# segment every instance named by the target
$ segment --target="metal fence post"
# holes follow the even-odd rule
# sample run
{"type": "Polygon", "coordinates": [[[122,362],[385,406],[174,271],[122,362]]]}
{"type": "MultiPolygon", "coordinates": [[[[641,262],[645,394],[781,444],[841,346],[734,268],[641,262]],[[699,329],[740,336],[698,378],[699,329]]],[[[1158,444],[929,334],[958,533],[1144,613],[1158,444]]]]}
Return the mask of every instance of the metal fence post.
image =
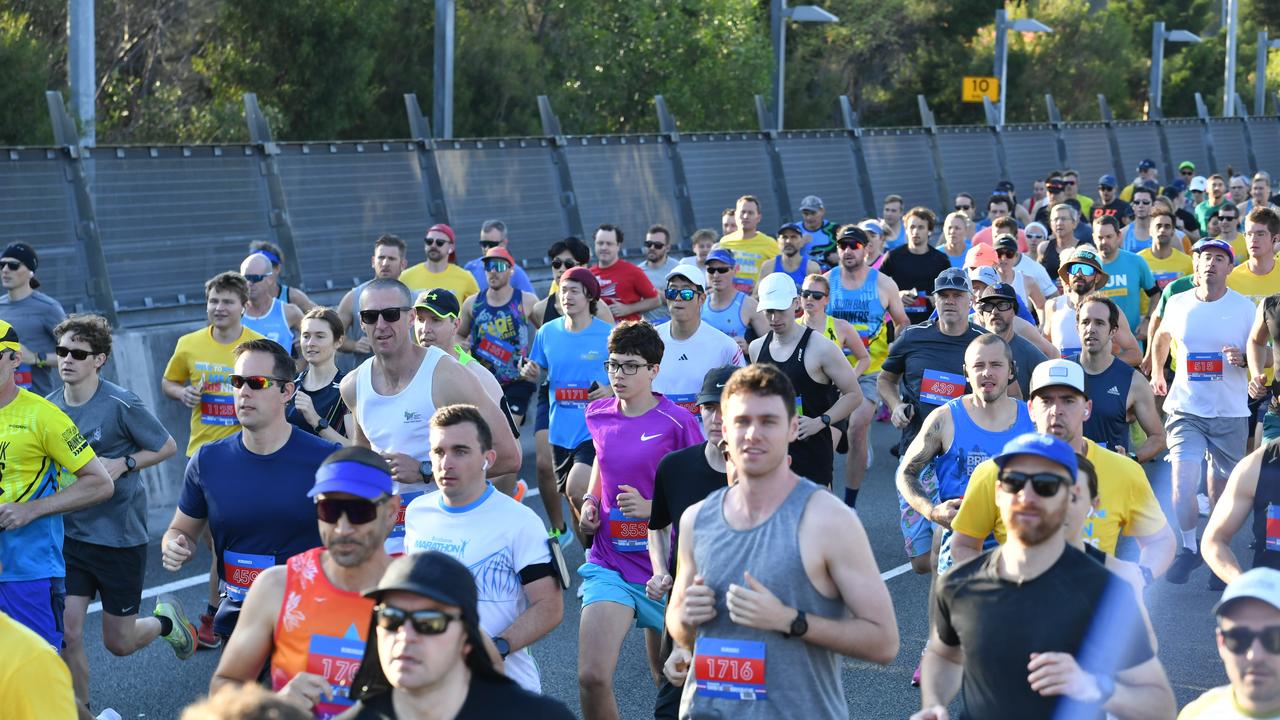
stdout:
{"type": "Polygon", "coordinates": [[[863,202],[865,214],[869,217],[874,217],[878,216],[877,206],[868,168],[861,142],[862,131],[859,125],[857,113],[853,111],[850,99],[847,95],[839,95],[839,104],[842,125],[848,136],[853,153],[857,182],[863,202]]]}
{"type": "Polygon", "coordinates": [[[989,97],[983,97],[984,115],[987,126],[992,133],[995,144],[997,165],[999,169],[1001,178],[1005,180],[1012,180],[1009,168],[1007,155],[1003,140],[1004,127],[999,121],[999,114],[989,97]]]}
{"type": "Polygon", "coordinates": [[[1104,125],[1108,141],[1115,176],[1122,183],[1127,176],[1118,139],[1114,126],[1113,116],[1105,97],[1103,94],[1097,94],[1100,113],[1100,117],[1104,125]]]}
{"type": "Polygon", "coordinates": [[[117,324],[116,308],[108,268],[96,218],[96,212],[83,161],[90,151],[81,147],[78,131],[66,108],[61,94],[57,92],[46,92],[46,100],[56,143],[60,148],[66,163],[64,177],[70,186],[75,235],[88,272],[84,273],[86,293],[98,310],[113,326],[117,324]]]}
{"type": "Polygon", "coordinates": [[[1210,173],[1218,172],[1214,143],[1210,123],[1210,117],[1208,109],[1201,94],[1198,91],[1195,95],[1195,99],[1197,110],[1197,114],[1201,122],[1206,156],[1210,173]]]}
{"type": "Polygon", "coordinates": [[[679,144],[680,140],[677,124],[662,95],[655,95],[654,100],[660,133],[666,138],[666,151],[674,183],[674,196],[676,200],[681,226],[682,240],[688,240],[697,229],[697,221],[679,144]]]}
{"type": "Polygon", "coordinates": [[[1055,143],[1060,168],[1067,168],[1072,166],[1063,134],[1062,119],[1058,108],[1051,94],[1046,93],[1044,97],[1048,115],[1049,122],[1054,131],[1055,143]]]}
{"type": "Polygon", "coordinates": [[[414,141],[422,182],[422,187],[431,223],[449,224],[447,204],[438,169],[436,158],[437,145],[431,133],[430,123],[423,114],[415,93],[406,93],[404,97],[410,132],[410,136],[414,141]]]}
{"type": "Polygon", "coordinates": [[[273,241],[283,252],[284,278],[290,285],[301,287],[302,270],[293,235],[286,196],[276,160],[279,150],[278,146],[274,143],[269,125],[259,106],[255,93],[244,93],[245,116],[251,140],[259,155],[259,174],[263,178],[269,215],[268,221],[273,241]]]}
{"type": "Polygon", "coordinates": [[[1249,119],[1250,115],[1246,110],[1241,96],[1237,93],[1235,96],[1235,100],[1238,110],[1237,114],[1242,124],[1243,137],[1246,151],[1247,161],[1249,164],[1251,176],[1258,171],[1259,165],[1254,150],[1252,135],[1249,119]]]}
{"type": "Polygon", "coordinates": [[[938,194],[944,208],[948,205],[948,201],[951,197],[945,175],[944,165],[937,134],[936,120],[923,94],[917,94],[917,102],[922,124],[926,130],[933,163],[933,175],[938,194]]]}
{"type": "Polygon", "coordinates": [[[567,140],[562,132],[559,120],[553,110],[548,97],[544,95],[538,95],[537,102],[544,134],[549,138],[551,150],[551,159],[556,168],[559,185],[561,206],[564,218],[571,234],[588,241],[585,237],[579,207],[576,200],[571,172],[568,161],[566,148],[567,140]]]}
{"type": "Polygon", "coordinates": [[[777,147],[778,132],[772,121],[765,105],[763,96],[756,95],[755,98],[761,133],[766,145],[766,151],[769,161],[773,190],[778,206],[782,223],[788,223],[793,221],[792,209],[782,159],[777,147]]]}

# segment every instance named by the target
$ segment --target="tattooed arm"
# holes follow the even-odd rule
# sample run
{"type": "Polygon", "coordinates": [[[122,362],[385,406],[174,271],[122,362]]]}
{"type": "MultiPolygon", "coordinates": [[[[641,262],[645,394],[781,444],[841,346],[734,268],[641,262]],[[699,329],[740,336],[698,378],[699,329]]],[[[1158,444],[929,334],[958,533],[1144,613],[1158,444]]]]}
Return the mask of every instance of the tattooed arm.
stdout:
{"type": "MultiPolygon", "coordinates": [[[[941,507],[935,508],[933,498],[923,488],[920,477],[930,463],[938,456],[949,450],[953,437],[953,426],[951,413],[948,407],[942,406],[932,411],[927,417],[922,428],[910,445],[903,457],[896,474],[896,484],[899,492],[909,505],[923,516],[932,519],[943,512],[941,507]]],[[[949,526],[950,517],[946,516],[943,524],[949,526]]]]}

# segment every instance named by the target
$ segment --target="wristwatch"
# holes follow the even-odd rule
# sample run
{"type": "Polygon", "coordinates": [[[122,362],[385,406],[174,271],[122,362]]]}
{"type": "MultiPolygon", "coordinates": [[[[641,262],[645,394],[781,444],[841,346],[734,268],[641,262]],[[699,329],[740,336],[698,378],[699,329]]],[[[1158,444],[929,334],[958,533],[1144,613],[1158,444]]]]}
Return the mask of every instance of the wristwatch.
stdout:
{"type": "Polygon", "coordinates": [[[1095,702],[1099,706],[1105,705],[1111,698],[1114,694],[1116,689],[1114,677],[1104,674],[1094,674],[1094,679],[1099,692],[1099,699],[1095,702]]]}
{"type": "Polygon", "coordinates": [[[133,472],[136,468],[137,463],[135,459],[130,455],[125,455],[124,460],[126,467],[126,472],[133,472]]]}
{"type": "Polygon", "coordinates": [[[819,417],[825,426],[830,427],[832,424],[832,420],[828,414],[824,414],[819,417]]]}
{"type": "Polygon", "coordinates": [[[1150,586],[1154,581],[1154,575],[1150,568],[1142,565],[1138,565],[1144,580],[1144,587],[1150,586]]]}
{"type": "Polygon", "coordinates": [[[507,658],[511,650],[509,642],[505,638],[499,637],[492,637],[491,639],[500,655],[504,660],[507,658]]]}
{"type": "Polygon", "coordinates": [[[318,434],[322,432],[330,427],[330,425],[326,419],[322,417],[320,417],[316,424],[313,426],[316,433],[318,434]]]}
{"type": "Polygon", "coordinates": [[[787,638],[792,638],[801,637],[808,632],[808,625],[805,611],[797,610],[797,614],[791,623],[789,630],[782,635],[787,638]]]}
{"type": "Polygon", "coordinates": [[[419,470],[425,482],[430,482],[432,475],[432,468],[430,462],[426,461],[420,462],[419,470]]]}

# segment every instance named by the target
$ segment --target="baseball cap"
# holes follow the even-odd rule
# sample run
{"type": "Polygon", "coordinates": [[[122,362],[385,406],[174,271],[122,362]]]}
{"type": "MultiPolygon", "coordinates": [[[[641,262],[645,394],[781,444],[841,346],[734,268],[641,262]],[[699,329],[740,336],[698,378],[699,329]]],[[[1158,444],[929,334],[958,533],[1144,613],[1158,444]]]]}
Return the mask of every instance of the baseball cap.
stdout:
{"type": "Polygon", "coordinates": [[[486,260],[492,258],[504,260],[508,262],[513,268],[516,264],[514,259],[505,247],[497,246],[491,248],[486,251],[483,257],[486,260]]]}
{"type": "Polygon", "coordinates": [[[733,254],[730,250],[722,248],[717,248],[710,251],[707,257],[706,262],[718,261],[730,266],[736,266],[736,261],[733,254]]]}
{"type": "Polygon", "coordinates": [[[1184,161],[1179,164],[1179,170],[1188,169],[1194,171],[1196,167],[1194,163],[1190,161],[1184,161]]]}
{"type": "Polygon", "coordinates": [[[443,233],[448,237],[451,242],[455,241],[455,234],[453,230],[449,225],[441,223],[437,223],[428,228],[426,232],[427,233],[434,231],[438,231],[443,233]]]}
{"type": "Polygon", "coordinates": [[[1097,286],[1105,285],[1110,276],[1103,268],[1101,259],[1091,246],[1078,246],[1074,251],[1061,257],[1058,275],[1065,282],[1069,282],[1070,276],[1069,269],[1072,264],[1083,264],[1092,266],[1101,278],[1100,282],[1097,286]]]}
{"type": "Polygon", "coordinates": [[[798,296],[796,285],[793,279],[784,272],[775,272],[766,276],[757,286],[759,300],[758,305],[759,310],[785,310],[790,308],[794,299],[798,296]]]}
{"type": "Polygon", "coordinates": [[[21,353],[21,348],[19,338],[15,329],[6,321],[0,320],[0,351],[10,350],[16,352],[21,353]]]}
{"type": "Polygon", "coordinates": [[[1114,175],[1107,174],[1101,176],[1098,181],[1098,186],[1113,189],[1118,186],[1118,181],[1114,175]]]}
{"type": "Polygon", "coordinates": [[[1250,598],[1262,601],[1280,610],[1280,570],[1263,567],[1258,567],[1241,574],[1226,587],[1219,601],[1213,608],[1214,615],[1220,614],[1231,601],[1250,598]]]}
{"type": "Polygon", "coordinates": [[[939,274],[934,282],[934,294],[938,293],[944,290],[956,290],[971,293],[972,289],[965,271],[960,268],[948,268],[939,274]]]}
{"type": "Polygon", "coordinates": [[[1169,183],[1166,189],[1172,189],[1178,192],[1185,192],[1187,189],[1187,183],[1180,178],[1178,178],[1169,183]]]}
{"type": "MultiPolygon", "coordinates": [[[[395,488],[390,471],[385,467],[377,468],[365,463],[349,459],[323,463],[317,470],[315,483],[306,496],[313,497],[325,493],[341,492],[372,500],[394,494],[395,488]]],[[[345,452],[345,448],[334,453],[345,452]]]]}
{"type": "Polygon", "coordinates": [[[1043,458],[1060,465],[1069,472],[1072,484],[1074,483],[1078,467],[1075,452],[1065,441],[1050,435],[1033,432],[1020,435],[1009,441],[1003,448],[1000,454],[992,459],[1001,470],[1009,460],[1019,456],[1035,456],[1043,458]]]}
{"type": "Polygon", "coordinates": [[[992,246],[995,250],[1005,249],[1017,251],[1018,245],[1016,236],[1008,233],[1002,233],[993,239],[992,246]]]}
{"type": "Polygon", "coordinates": [[[968,275],[971,285],[976,282],[981,282],[988,287],[999,282],[999,277],[994,268],[990,266],[973,267],[968,271],[968,275]]]}
{"type": "Polygon", "coordinates": [[[857,224],[857,227],[861,229],[865,232],[873,232],[878,235],[884,235],[884,229],[882,224],[878,220],[868,219],[857,224]]]}
{"type": "Polygon", "coordinates": [[[1138,170],[1142,171],[1156,168],[1156,164],[1153,160],[1149,159],[1143,159],[1138,165],[1138,170]]]}
{"type": "Polygon", "coordinates": [[[982,292],[979,297],[978,303],[981,304],[988,301],[1008,300],[1016,302],[1018,299],[1016,291],[1011,284],[1002,282],[990,283],[982,292]]]}
{"type": "Polygon", "coordinates": [[[784,224],[780,227],[776,235],[780,237],[785,230],[792,230],[799,234],[800,234],[803,239],[804,233],[803,227],[798,223],[793,222],[784,224]]]}
{"type": "Polygon", "coordinates": [[[667,273],[665,277],[665,281],[669,281],[674,277],[682,277],[700,287],[705,289],[706,285],[705,275],[702,270],[694,265],[688,264],[679,264],[667,273]]]}
{"type": "Polygon", "coordinates": [[[600,299],[600,287],[598,279],[587,267],[579,266],[567,270],[561,277],[560,285],[567,281],[575,281],[580,283],[583,287],[584,291],[589,299],[596,300],[600,299]]]}
{"type": "Polygon", "coordinates": [[[846,226],[839,234],[836,240],[837,244],[844,242],[852,242],[864,246],[870,242],[865,230],[859,226],[846,226]]]}
{"type": "Polygon", "coordinates": [[[1065,188],[1065,184],[1059,179],[1055,178],[1046,182],[1046,190],[1051,193],[1056,194],[1063,192],[1065,188]]]}
{"type": "Polygon", "coordinates": [[[441,318],[458,317],[460,310],[460,305],[455,295],[449,290],[442,288],[421,291],[414,304],[414,309],[421,308],[428,309],[441,318]]]}
{"type": "Polygon", "coordinates": [[[1154,193],[1159,192],[1159,184],[1153,180],[1147,179],[1139,182],[1136,186],[1138,187],[1147,189],[1154,193]]]}
{"type": "Polygon", "coordinates": [[[1032,374],[1030,385],[1029,397],[1033,397],[1039,390],[1049,387],[1058,386],[1065,386],[1076,390],[1087,397],[1083,368],[1080,364],[1064,359],[1059,358],[1043,362],[1036,366],[1032,374]]]}
{"type": "Polygon", "coordinates": [[[1193,253],[1199,253],[1207,250],[1214,249],[1219,250],[1226,253],[1234,264],[1234,254],[1231,244],[1225,241],[1217,238],[1207,238],[1196,242],[1192,249],[1193,253]]]}
{"type": "Polygon", "coordinates": [[[1198,175],[1193,177],[1190,183],[1189,188],[1190,191],[1198,191],[1202,192],[1206,191],[1207,179],[1203,175],[1198,175]]]}
{"type": "Polygon", "coordinates": [[[800,203],[799,208],[802,211],[816,211],[824,208],[823,200],[820,197],[813,195],[808,195],[803,198],[800,203]]]}
{"type": "Polygon", "coordinates": [[[983,244],[975,244],[967,251],[964,261],[965,268],[974,267],[992,266],[998,263],[998,257],[994,249],[991,245],[983,244]]]}
{"type": "Polygon", "coordinates": [[[1012,194],[1015,190],[1015,186],[1011,181],[1003,180],[997,183],[992,194],[1012,194]]]}
{"type": "Polygon", "coordinates": [[[708,371],[704,378],[702,387],[695,400],[699,405],[709,403],[720,403],[724,386],[735,371],[740,368],[733,366],[722,366],[708,371]]]}

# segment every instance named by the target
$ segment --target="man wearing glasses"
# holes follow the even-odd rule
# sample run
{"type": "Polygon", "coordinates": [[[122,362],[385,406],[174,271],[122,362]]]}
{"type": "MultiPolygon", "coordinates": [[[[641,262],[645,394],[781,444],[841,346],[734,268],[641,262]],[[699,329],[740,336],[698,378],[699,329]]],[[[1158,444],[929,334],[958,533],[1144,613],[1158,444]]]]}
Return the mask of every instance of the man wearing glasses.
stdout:
{"type": "MultiPolygon", "coordinates": [[[[509,250],[509,241],[506,224],[502,220],[492,219],[482,223],[479,243],[480,247],[481,257],[469,261],[464,267],[473,277],[480,289],[485,288],[487,280],[484,269],[483,260],[484,254],[491,249],[499,247],[509,250]]],[[[513,271],[511,283],[516,289],[522,292],[536,293],[525,271],[517,265],[513,271]]],[[[466,300],[460,294],[459,300],[466,300]]]]}
{"type": "Polygon", "coordinates": [[[708,372],[716,367],[744,365],[743,352],[733,339],[701,320],[701,308],[705,294],[705,276],[695,265],[677,265],[666,274],[664,294],[672,321],[656,327],[663,344],[663,353],[659,372],[653,383],[653,389],[698,416],[697,395],[708,372]]]}
{"type": "MultiPolygon", "coordinates": [[[[663,286],[667,273],[679,264],[678,260],[670,255],[672,243],[669,229],[662,225],[656,223],[647,230],[644,241],[645,260],[637,264],[647,277],[655,289],[663,286]]],[[[665,322],[669,317],[665,303],[660,302],[658,306],[646,313],[645,319],[655,325],[665,322]]]]}
{"type": "Polygon", "coordinates": [[[759,336],[767,332],[767,325],[757,307],[757,299],[750,294],[739,289],[736,278],[738,270],[736,258],[732,251],[722,248],[715,248],[708,253],[705,265],[707,297],[701,312],[704,321],[735,340],[745,353],[748,343],[749,332],[759,336]]]}
{"type": "Polygon", "coordinates": [[[240,267],[240,272],[248,283],[248,299],[244,307],[243,324],[263,336],[278,343],[288,352],[294,355],[294,342],[299,333],[303,313],[297,306],[275,297],[275,290],[269,282],[272,276],[270,260],[262,253],[254,253],[245,258],[240,267]]]}
{"type": "Polygon", "coordinates": [[[1115,176],[1108,174],[1100,177],[1098,181],[1098,201],[1094,206],[1091,215],[1091,220],[1104,216],[1112,216],[1123,222],[1133,213],[1129,204],[1117,196],[1117,181],[1115,176]]]}
{"type": "MultiPolygon", "coordinates": [[[[1054,298],[1047,303],[1043,325],[1049,339],[1064,357],[1079,353],[1082,346],[1077,327],[1077,308],[1084,297],[1106,285],[1109,277],[1103,269],[1101,257],[1093,248],[1088,246],[1078,248],[1065,256],[1057,273],[1063,284],[1064,294],[1054,298]]],[[[1127,322],[1119,325],[1114,341],[1116,355],[1131,365],[1137,366],[1142,361],[1142,352],[1127,322]]]]}
{"type": "Polygon", "coordinates": [[[485,478],[486,469],[494,460],[491,430],[474,405],[451,405],[438,409],[430,420],[432,465],[439,490],[414,500],[405,512],[405,552],[439,551],[460,560],[472,573],[481,598],[480,627],[502,659],[505,674],[530,692],[541,692],[540,674],[528,648],[556,628],[564,615],[559,573],[552,560],[543,523],[533,510],[498,491],[485,478]]]}
{"type": "MultiPolygon", "coordinates": [[[[1147,186],[1143,186],[1134,190],[1130,205],[1133,211],[1132,221],[1124,227],[1122,238],[1122,248],[1135,254],[1150,247],[1152,241],[1151,236],[1150,220],[1156,193],[1155,189],[1147,186]]],[[[1124,218],[1116,218],[1123,223],[1124,218]]]]}
{"type": "MultiPolygon", "coordinates": [[[[340,300],[337,311],[344,324],[343,342],[342,349],[355,355],[356,365],[370,357],[370,343],[359,322],[360,296],[370,281],[366,281],[348,291],[340,300]]],[[[407,249],[404,241],[397,236],[386,234],[379,237],[375,242],[371,263],[375,278],[399,279],[401,275],[407,268],[407,249]]]]}
{"type": "Polygon", "coordinates": [[[1240,231],[1240,209],[1232,200],[1226,200],[1216,212],[1219,222],[1219,228],[1217,234],[1208,237],[1216,237],[1230,244],[1235,255],[1237,266],[1249,256],[1245,240],[1240,231]]]}
{"type": "Polygon", "coordinates": [[[1210,689],[1182,710],[1178,720],[1228,720],[1248,718],[1272,719],[1280,718],[1280,571],[1268,568],[1256,568],[1231,581],[1215,607],[1217,647],[1230,684],[1210,689]]]}
{"type": "Polygon", "coordinates": [[[399,498],[395,495],[394,484],[381,457],[366,448],[349,448],[335,450],[319,465],[307,497],[315,499],[310,521],[316,524],[322,545],[289,557],[285,563],[262,570],[246,596],[236,631],[221,657],[210,683],[210,695],[223,686],[256,683],[264,666],[269,666],[271,686],[277,694],[318,718],[332,718],[353,704],[349,696],[351,682],[367,641],[367,618],[375,603],[359,594],[377,583],[390,563],[383,544],[398,514],[399,498]]]}
{"type": "Polygon", "coordinates": [[[1063,528],[1071,503],[1087,503],[1088,491],[1077,478],[1076,448],[1059,437],[1029,432],[1010,441],[999,456],[983,464],[992,468],[989,497],[1009,531],[1006,541],[974,562],[959,566],[935,581],[931,614],[932,631],[922,667],[922,709],[912,720],[942,720],[950,716],[946,708],[962,690],[965,715],[976,717],[1094,717],[1106,712],[1124,718],[1169,718],[1177,707],[1165,673],[1151,646],[1133,590],[1084,553],[1067,545],[1063,528]],[[1034,633],[1007,633],[1009,627],[1032,625],[1040,629],[1034,633]],[[1063,599],[1064,588],[1070,588],[1071,598],[1063,599]]]}
{"type": "Polygon", "coordinates": [[[340,446],[289,424],[284,413],[295,388],[293,362],[280,345],[263,337],[236,346],[234,371],[228,379],[234,391],[234,411],[242,432],[201,446],[189,459],[177,508],[161,542],[163,568],[176,573],[193,557],[198,539],[208,530],[212,536],[217,575],[227,586],[213,619],[213,631],[224,640],[233,634],[242,603],[252,583],[262,571],[320,544],[314,519],[314,509],[304,499],[312,484],[321,461],[340,446]]]}
{"type": "Polygon", "coordinates": [[[1011,374],[1021,388],[1029,388],[1031,374],[1038,365],[1047,359],[1045,350],[1015,331],[1014,326],[1020,300],[1014,287],[1008,283],[1000,282],[989,286],[982,291],[976,303],[976,318],[982,327],[1001,338],[1008,344],[1014,358],[1014,368],[1011,374]]]}
{"type": "Polygon", "coordinates": [[[410,289],[411,295],[426,289],[443,288],[452,291],[462,304],[470,297],[478,293],[484,282],[480,260],[473,261],[478,267],[473,272],[470,264],[464,269],[450,261],[456,249],[454,229],[445,224],[436,224],[429,228],[424,237],[426,260],[405,270],[397,278],[410,289]]]}
{"type": "Polygon", "coordinates": [[[0,320],[9,323],[24,341],[20,351],[21,362],[16,371],[18,386],[44,397],[53,389],[54,360],[51,356],[56,340],[52,333],[53,328],[67,316],[58,300],[37,290],[41,284],[35,276],[38,260],[36,250],[26,243],[11,243],[0,255],[0,282],[5,292],[0,298],[0,320]]]}

